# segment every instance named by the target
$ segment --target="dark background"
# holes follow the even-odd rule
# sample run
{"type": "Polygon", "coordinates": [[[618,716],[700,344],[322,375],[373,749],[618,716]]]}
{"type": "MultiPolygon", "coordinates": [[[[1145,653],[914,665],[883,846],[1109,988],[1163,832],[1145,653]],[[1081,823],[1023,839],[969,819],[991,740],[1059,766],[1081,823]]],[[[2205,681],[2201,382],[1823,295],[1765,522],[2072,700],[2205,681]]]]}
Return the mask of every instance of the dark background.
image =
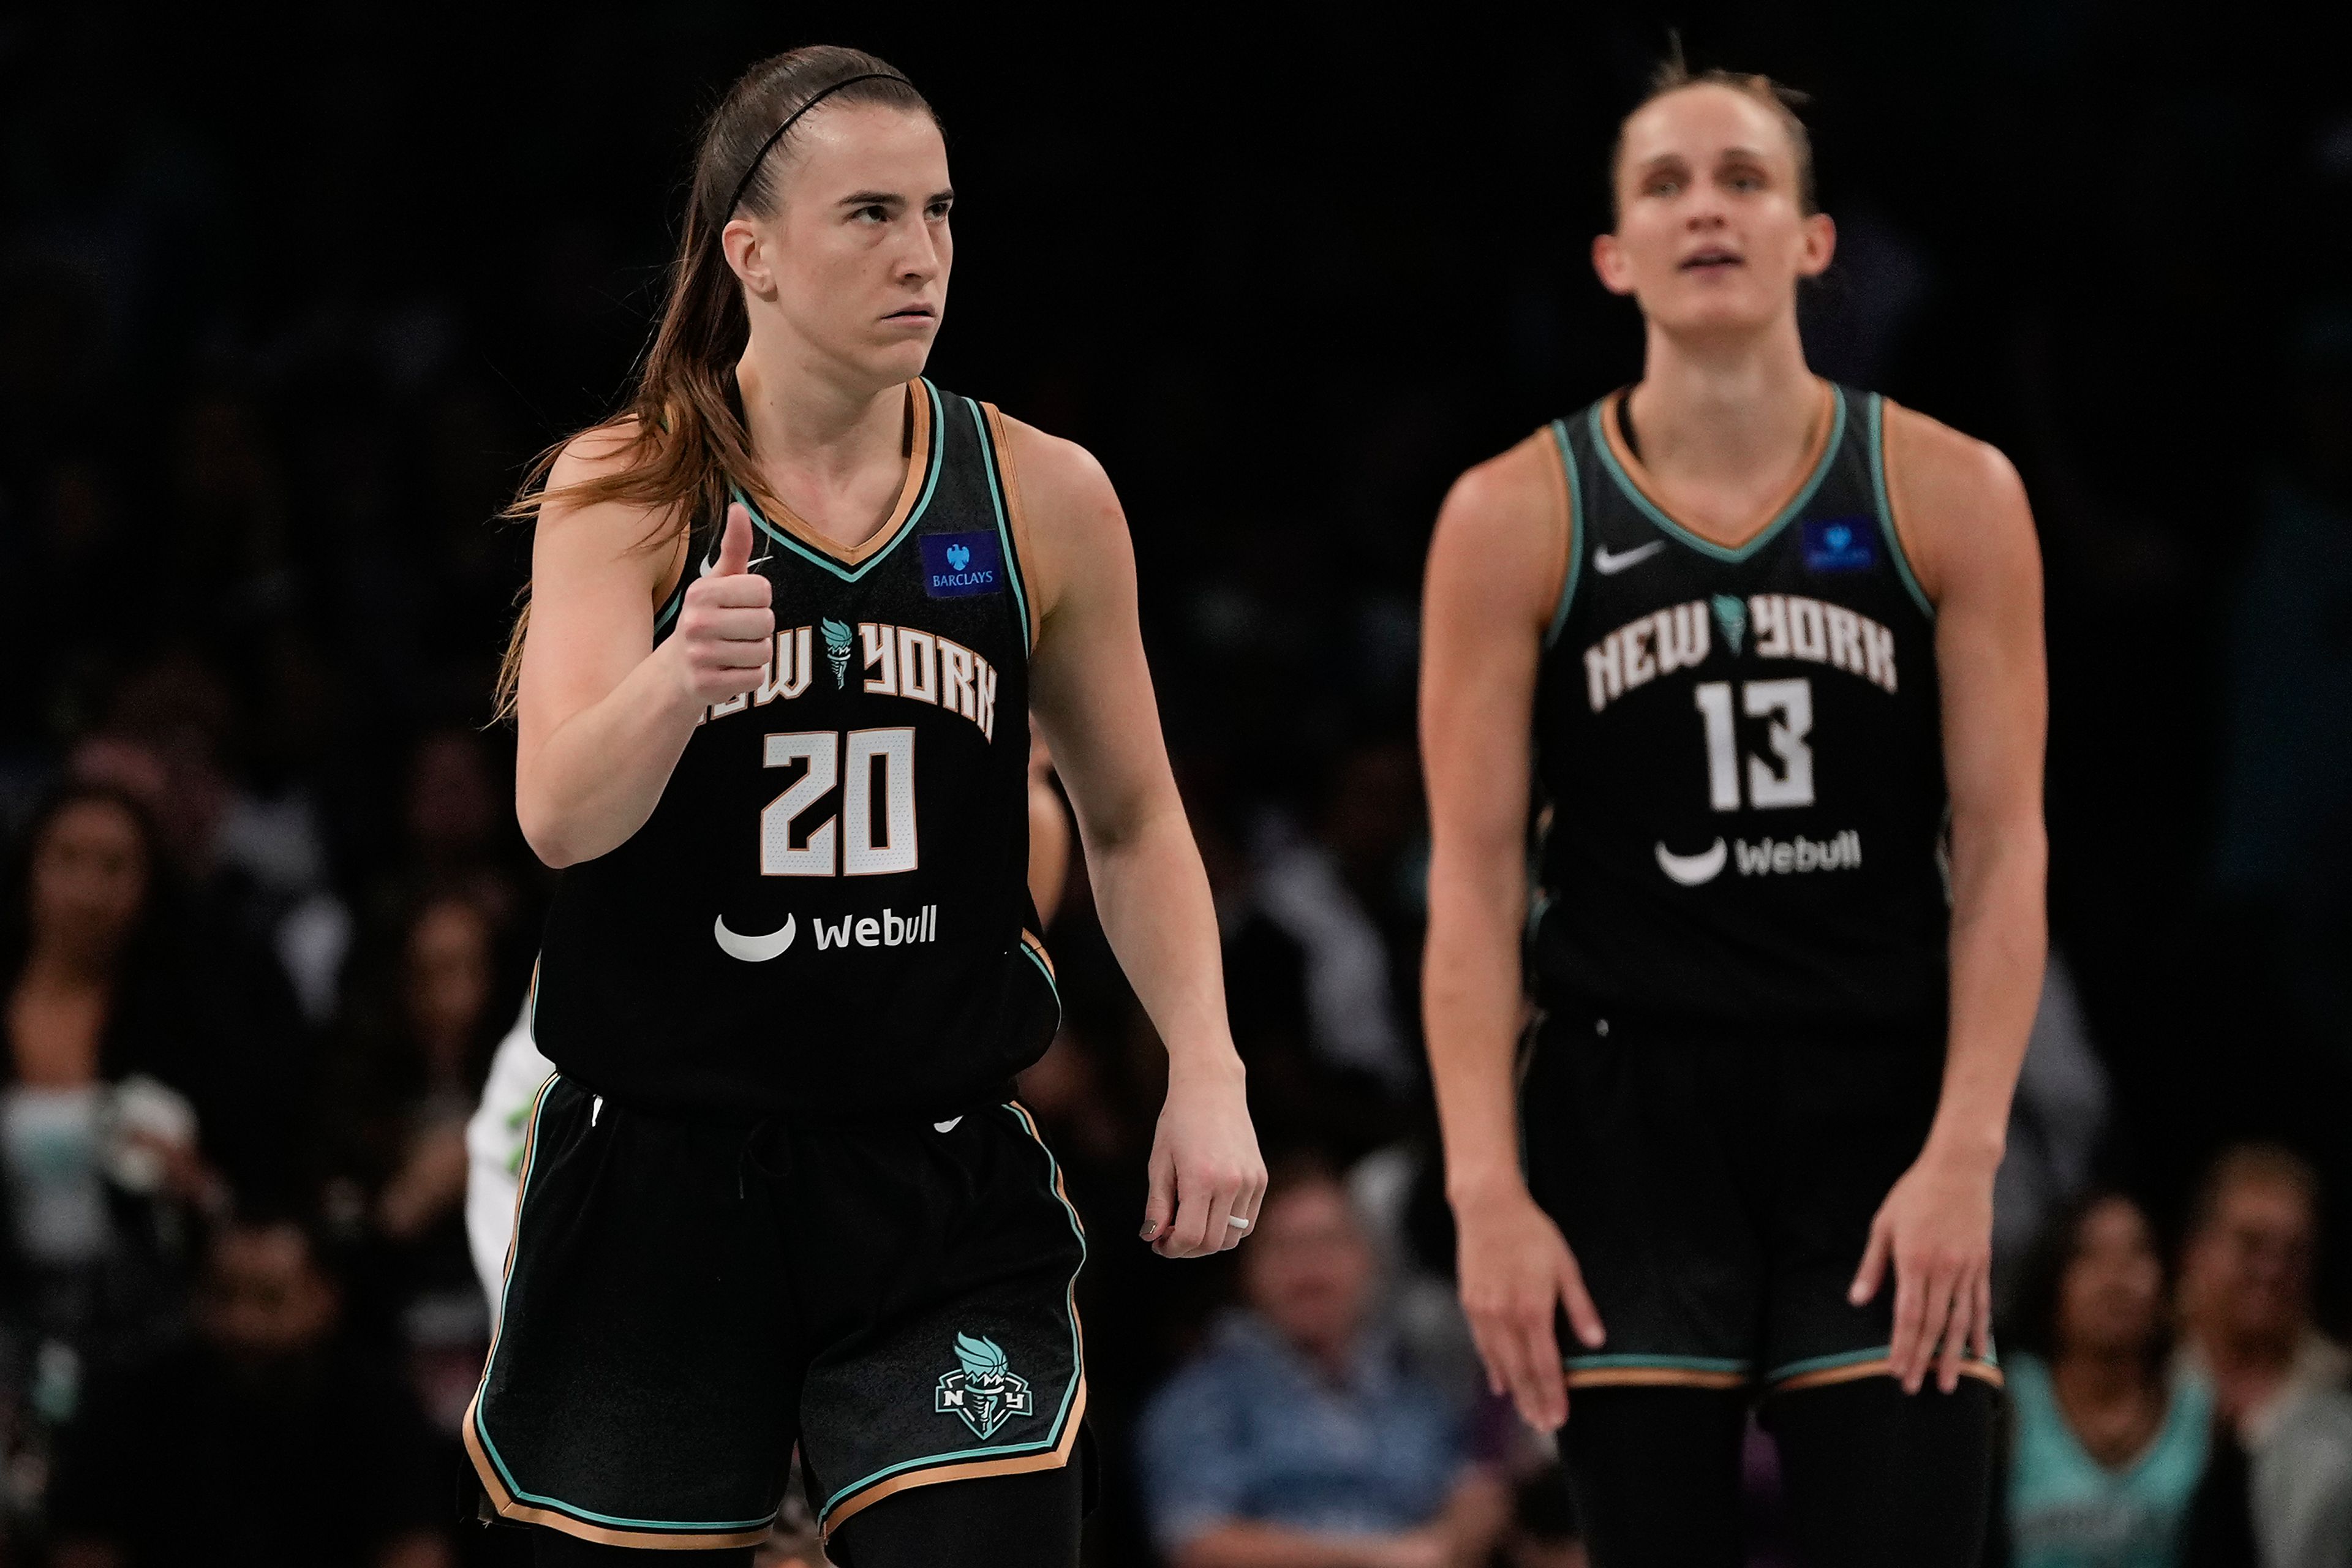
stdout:
{"type": "MultiPolygon", "coordinates": [[[[23,8],[0,20],[0,807],[23,812],[83,739],[195,713],[216,770],[254,802],[307,801],[329,856],[324,883],[358,913],[352,975],[397,913],[419,742],[479,724],[529,546],[492,517],[534,452],[615,406],[657,305],[698,119],[749,60],[799,42],[856,43],[906,69],[944,117],[958,193],[956,277],[933,375],[1098,454],[1129,507],[1163,716],[1212,858],[1267,807],[1412,824],[1411,700],[1418,573],[1432,516],[1454,473],[1640,372],[1639,323],[1591,277],[1609,138],[1677,25],[1695,64],[1765,70],[1810,92],[1822,201],[1842,227],[1840,261],[1802,303],[1812,361],[2001,446],[2026,477],[2048,564],[2053,924],[2116,1094],[2107,1166],[2172,1214],[2200,1160],[2225,1137],[2262,1131],[2303,1147],[2345,1193],[2352,1057],[2352,26],[2342,8],[2150,6],[2023,1],[1961,5],[1568,6],[1385,26],[1359,13],[1093,11],[1049,29],[1010,9],[719,5],[429,8],[352,2],[236,16],[100,5],[23,8]]],[[[1118,983],[1086,934],[1079,896],[1074,1019],[1106,1037],[1134,1032],[1118,983]]],[[[519,904],[501,931],[508,970],[526,963],[540,883],[502,829],[519,904]]],[[[330,1053],[368,1004],[350,984],[314,1034],[330,1053]]],[[[1417,914],[1408,891],[1388,923],[1408,991],[1417,914]]],[[[2346,1248],[2331,1247],[2327,1310],[2343,1321],[2346,1248]]],[[[1390,857],[1411,887],[1413,831],[1391,827],[1390,857]]]]}

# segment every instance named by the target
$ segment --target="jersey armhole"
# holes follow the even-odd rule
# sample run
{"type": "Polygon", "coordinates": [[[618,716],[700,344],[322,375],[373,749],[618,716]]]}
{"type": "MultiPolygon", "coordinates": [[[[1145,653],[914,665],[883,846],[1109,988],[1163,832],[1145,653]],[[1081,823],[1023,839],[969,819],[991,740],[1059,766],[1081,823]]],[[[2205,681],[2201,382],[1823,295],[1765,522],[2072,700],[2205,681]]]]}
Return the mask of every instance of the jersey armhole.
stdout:
{"type": "Polygon", "coordinates": [[[982,402],[973,404],[983,425],[982,446],[989,463],[989,478],[996,507],[1001,542],[1022,624],[1025,649],[1033,650],[1040,628],[1038,613],[1027,589],[1023,565],[1029,542],[1029,528],[1003,417],[995,405],[982,402]]]}
{"type": "Polygon", "coordinates": [[[1889,554],[1906,588],[1922,612],[1931,623],[1937,618],[1936,606],[1918,582],[1902,538],[1902,531],[1892,500],[1892,488],[1887,450],[1885,409],[1901,407],[1881,395],[1872,394],[1868,404],[1871,473],[1877,511],[1889,554]]]}
{"type": "Polygon", "coordinates": [[[1577,466],[1565,419],[1555,419],[1549,427],[1558,464],[1556,478],[1559,486],[1564,540],[1564,556],[1556,606],[1542,641],[1547,649],[1556,643],[1565,626],[1580,574],[1581,554],[1578,534],[1580,524],[1580,492],[1577,466]]]}
{"type": "Polygon", "coordinates": [[[657,602],[654,627],[656,644],[667,634],[681,609],[685,594],[693,575],[690,570],[693,556],[690,525],[682,534],[677,545],[677,581],[665,596],[657,602]]]}

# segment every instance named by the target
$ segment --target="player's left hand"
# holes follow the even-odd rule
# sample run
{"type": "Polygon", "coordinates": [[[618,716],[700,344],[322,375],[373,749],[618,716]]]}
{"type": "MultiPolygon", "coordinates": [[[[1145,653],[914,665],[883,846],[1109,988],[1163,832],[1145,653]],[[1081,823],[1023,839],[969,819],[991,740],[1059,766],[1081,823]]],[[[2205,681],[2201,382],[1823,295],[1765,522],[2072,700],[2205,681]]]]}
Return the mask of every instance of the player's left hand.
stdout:
{"type": "Polygon", "coordinates": [[[1237,1058],[1203,1066],[1172,1062],[1168,1093],[1157,1127],[1149,1166],[1150,1189],[1141,1236],[1163,1258],[1197,1258],[1233,1248],[1255,1227],[1268,1180],[1247,1108],[1242,1068],[1237,1058]]]}
{"type": "Polygon", "coordinates": [[[1944,1393],[1958,1387],[1964,1352],[1971,1350],[1980,1361],[1990,1355],[1991,1321],[1990,1278],[1994,1163],[1929,1149],[1896,1182],[1873,1220],[1864,1258],[1848,1296],[1859,1307],[1876,1296],[1890,1261],[1896,1278],[1889,1363],[1906,1393],[1918,1393],[1932,1368],[1944,1393]]]}

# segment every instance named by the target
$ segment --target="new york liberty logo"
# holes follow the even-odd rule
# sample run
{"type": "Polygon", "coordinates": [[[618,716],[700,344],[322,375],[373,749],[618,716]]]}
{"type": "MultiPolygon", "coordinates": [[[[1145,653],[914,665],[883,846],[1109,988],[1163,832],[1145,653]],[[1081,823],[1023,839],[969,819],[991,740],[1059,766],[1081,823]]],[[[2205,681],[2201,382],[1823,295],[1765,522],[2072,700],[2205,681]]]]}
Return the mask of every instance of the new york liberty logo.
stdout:
{"type": "Polygon", "coordinates": [[[1734,655],[1741,654],[1748,624],[1748,610],[1744,602],[1732,595],[1717,595],[1712,597],[1712,605],[1716,617],[1734,655]]]}
{"type": "Polygon", "coordinates": [[[846,672],[852,651],[852,628],[845,624],[828,618],[823,618],[819,626],[825,644],[825,652],[835,678],[837,689],[845,688],[846,672]]]}
{"type": "Polygon", "coordinates": [[[953,1348],[961,1366],[940,1378],[935,1394],[935,1413],[957,1415],[982,1441],[991,1437],[1013,1416],[1032,1415],[1032,1395],[1028,1382],[1010,1373],[1005,1352],[989,1338],[975,1338],[958,1332],[953,1348]]]}

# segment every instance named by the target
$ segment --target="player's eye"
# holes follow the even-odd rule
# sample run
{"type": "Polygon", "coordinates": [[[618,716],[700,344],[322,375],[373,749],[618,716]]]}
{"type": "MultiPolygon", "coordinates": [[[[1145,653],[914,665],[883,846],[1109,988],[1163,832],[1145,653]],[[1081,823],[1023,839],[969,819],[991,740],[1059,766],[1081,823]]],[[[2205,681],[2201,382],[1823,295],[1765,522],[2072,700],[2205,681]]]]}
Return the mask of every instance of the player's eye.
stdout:
{"type": "Polygon", "coordinates": [[[927,209],[927,217],[934,221],[943,220],[948,217],[952,205],[951,202],[941,201],[931,204],[927,209]]]}
{"type": "Polygon", "coordinates": [[[1643,191],[1645,195],[1661,196],[1673,195],[1682,187],[1679,176],[1665,174],[1653,175],[1644,184],[1643,191]]]}
{"type": "Polygon", "coordinates": [[[879,204],[870,204],[855,209],[853,216],[856,221],[867,223],[887,223],[889,216],[886,208],[879,204]]]}

